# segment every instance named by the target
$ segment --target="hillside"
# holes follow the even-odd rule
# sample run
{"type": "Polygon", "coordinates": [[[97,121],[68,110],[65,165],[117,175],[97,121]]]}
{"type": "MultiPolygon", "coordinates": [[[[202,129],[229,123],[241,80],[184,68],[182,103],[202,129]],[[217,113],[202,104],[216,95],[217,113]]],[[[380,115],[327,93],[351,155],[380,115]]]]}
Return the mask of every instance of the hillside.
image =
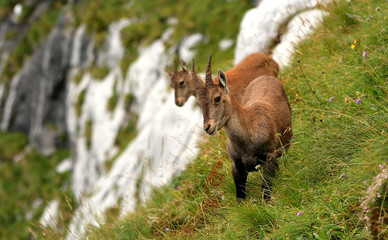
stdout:
{"type": "Polygon", "coordinates": [[[370,0],[334,1],[328,5],[329,0],[278,0],[282,5],[267,0],[255,1],[205,0],[201,1],[55,0],[4,0],[0,5],[0,223],[0,239],[314,239],[383,239],[388,237],[387,223],[388,157],[388,93],[387,40],[388,12],[386,0],[370,0]],[[174,95],[165,72],[179,57],[189,62],[194,57],[199,72],[203,71],[209,52],[213,54],[213,70],[219,68],[227,70],[253,51],[271,52],[282,68],[279,78],[284,84],[292,107],[294,135],[291,148],[279,161],[280,171],[276,178],[272,201],[266,205],[260,196],[261,172],[248,174],[247,200],[239,204],[235,201],[235,191],[225,146],[226,138],[224,131],[213,137],[204,136],[202,128],[202,114],[192,97],[181,109],[174,105],[174,95]],[[254,2],[262,2],[263,8],[253,7],[254,2]],[[308,39],[295,46],[304,37],[308,39]]]}
{"type": "Polygon", "coordinates": [[[171,185],[155,190],[150,201],[121,220],[117,220],[114,210],[109,213],[105,224],[88,235],[91,239],[111,238],[116,239],[303,239],[385,239],[388,235],[387,225],[388,197],[388,140],[387,135],[388,119],[387,108],[388,104],[387,23],[386,1],[359,1],[333,3],[328,10],[330,14],[315,34],[297,48],[291,66],[283,70],[280,78],[286,87],[293,111],[293,126],[294,136],[292,146],[286,155],[280,159],[280,170],[276,181],[272,201],[265,205],[260,196],[261,173],[249,175],[247,185],[248,199],[240,205],[236,203],[229,161],[225,149],[226,136],[222,133],[201,142],[198,156],[179,177],[175,178],[171,185]]]}

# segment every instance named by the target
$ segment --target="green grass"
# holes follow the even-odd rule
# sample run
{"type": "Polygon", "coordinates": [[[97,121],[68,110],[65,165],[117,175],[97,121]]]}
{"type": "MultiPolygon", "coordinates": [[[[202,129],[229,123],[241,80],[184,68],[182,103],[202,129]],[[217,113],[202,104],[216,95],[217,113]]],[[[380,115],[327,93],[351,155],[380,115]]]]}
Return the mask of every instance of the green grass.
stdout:
{"type": "Polygon", "coordinates": [[[115,81],[114,85],[112,90],[113,92],[112,96],[110,97],[107,103],[107,109],[110,111],[108,112],[113,112],[116,106],[119,99],[119,96],[117,90],[117,81],[115,81]]]}
{"type": "Polygon", "coordinates": [[[85,100],[86,91],[84,88],[80,93],[77,98],[77,102],[75,104],[75,108],[77,116],[80,117],[82,113],[82,107],[85,100]]]}
{"type": "Polygon", "coordinates": [[[222,133],[199,144],[200,153],[180,176],[176,177],[170,185],[155,190],[150,200],[122,219],[110,218],[100,229],[95,229],[88,235],[89,239],[272,239],[372,239],[370,227],[363,218],[367,216],[375,220],[373,227],[378,228],[381,239],[388,236],[387,224],[382,221],[388,217],[387,182],[383,183],[377,191],[381,197],[372,196],[375,202],[370,202],[368,208],[377,210],[374,214],[364,213],[360,204],[366,196],[369,186],[373,185],[375,178],[381,171],[379,166],[388,162],[388,80],[387,51],[388,41],[386,32],[388,9],[383,7],[386,1],[360,0],[356,1],[335,3],[327,9],[330,14],[312,36],[298,47],[292,65],[281,73],[280,79],[284,83],[292,106],[294,139],[287,154],[279,159],[280,170],[275,182],[272,201],[268,204],[263,203],[260,193],[261,173],[249,174],[247,185],[247,200],[239,205],[235,200],[235,191],[230,169],[230,164],[225,148],[226,136],[222,133]],[[350,47],[357,38],[356,47],[350,47]]]}
{"type": "Polygon", "coordinates": [[[81,83],[84,73],[84,71],[80,71],[82,70],[78,71],[77,72],[74,77],[73,80],[76,85],[79,85],[81,83]]]}
{"type": "Polygon", "coordinates": [[[90,72],[90,73],[93,78],[94,79],[98,80],[102,80],[108,75],[110,70],[109,68],[105,66],[101,67],[97,66],[92,66],[86,71],[90,72]]]}
{"type": "Polygon", "coordinates": [[[93,130],[93,121],[89,120],[87,122],[86,120],[84,134],[86,141],[86,145],[88,149],[91,149],[92,138],[93,130]]]}
{"type": "MultiPolygon", "coordinates": [[[[55,169],[57,165],[65,158],[69,156],[69,152],[64,150],[55,152],[52,156],[48,157],[42,155],[33,149],[26,148],[28,140],[23,134],[15,133],[0,133],[0,223],[0,239],[31,239],[34,231],[39,228],[39,220],[44,208],[48,202],[54,199],[58,199],[60,203],[59,209],[64,212],[61,219],[65,223],[70,222],[71,212],[75,205],[71,191],[66,185],[69,181],[70,173],[58,174],[55,169]]],[[[65,229],[57,229],[63,233],[65,229]]]]}

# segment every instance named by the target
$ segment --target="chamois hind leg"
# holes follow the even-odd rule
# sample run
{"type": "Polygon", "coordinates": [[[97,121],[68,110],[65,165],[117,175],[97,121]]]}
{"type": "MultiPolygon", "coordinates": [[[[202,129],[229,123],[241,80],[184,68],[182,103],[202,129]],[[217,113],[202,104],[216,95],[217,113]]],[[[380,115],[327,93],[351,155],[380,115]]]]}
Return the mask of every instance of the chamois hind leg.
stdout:
{"type": "Polygon", "coordinates": [[[232,172],[234,180],[236,191],[236,197],[238,201],[240,200],[244,200],[246,197],[246,191],[245,193],[246,186],[246,182],[248,173],[247,172],[241,160],[242,159],[235,160],[234,158],[232,161],[232,172]]]}
{"type": "Polygon", "coordinates": [[[279,168],[275,154],[268,154],[265,162],[263,166],[263,177],[262,190],[264,197],[264,201],[269,201],[271,197],[271,192],[273,183],[273,179],[275,176],[279,168]]]}

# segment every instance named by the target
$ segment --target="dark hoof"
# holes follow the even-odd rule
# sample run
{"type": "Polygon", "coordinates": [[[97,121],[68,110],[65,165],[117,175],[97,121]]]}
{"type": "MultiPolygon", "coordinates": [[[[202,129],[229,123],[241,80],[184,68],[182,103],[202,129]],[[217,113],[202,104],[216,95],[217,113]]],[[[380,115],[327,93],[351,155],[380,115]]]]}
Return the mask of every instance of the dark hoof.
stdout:
{"type": "Polygon", "coordinates": [[[247,198],[243,198],[237,197],[236,198],[237,203],[241,205],[246,199],[247,198]]]}
{"type": "Polygon", "coordinates": [[[271,195],[267,194],[264,194],[264,199],[265,203],[269,203],[271,200],[271,195]]]}
{"type": "Polygon", "coordinates": [[[271,200],[271,192],[268,188],[264,187],[262,187],[263,198],[266,204],[267,203],[271,200]]]}

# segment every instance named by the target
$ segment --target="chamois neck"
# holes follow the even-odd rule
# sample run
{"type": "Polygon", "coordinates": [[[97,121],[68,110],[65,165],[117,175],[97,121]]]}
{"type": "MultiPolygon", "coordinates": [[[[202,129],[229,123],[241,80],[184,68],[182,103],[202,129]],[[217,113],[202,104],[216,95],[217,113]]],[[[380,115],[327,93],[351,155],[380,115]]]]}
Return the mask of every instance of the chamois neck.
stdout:
{"type": "Polygon", "coordinates": [[[229,114],[230,116],[228,121],[225,126],[225,130],[229,138],[238,137],[245,137],[248,129],[247,128],[247,115],[245,110],[234,96],[231,96],[231,104],[229,110],[229,114]]]}

